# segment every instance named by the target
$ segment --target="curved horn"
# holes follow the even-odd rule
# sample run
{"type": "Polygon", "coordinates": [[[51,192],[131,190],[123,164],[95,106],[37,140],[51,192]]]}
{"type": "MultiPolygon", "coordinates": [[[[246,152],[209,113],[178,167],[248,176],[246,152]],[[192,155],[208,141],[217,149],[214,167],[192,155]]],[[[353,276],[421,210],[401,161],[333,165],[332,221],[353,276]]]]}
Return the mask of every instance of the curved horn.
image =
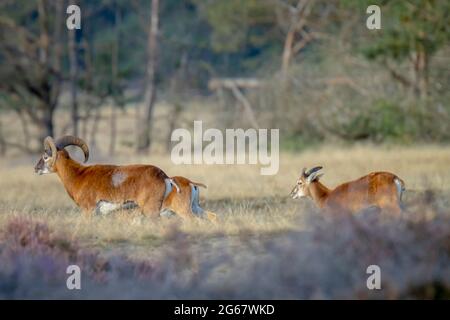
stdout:
{"type": "Polygon", "coordinates": [[[314,173],[322,169],[324,167],[320,166],[316,166],[318,167],[314,167],[309,170],[306,173],[305,171],[305,176],[307,177],[313,173],[314,173]]]}
{"type": "Polygon", "coordinates": [[[49,165],[53,166],[56,160],[57,147],[56,146],[52,137],[48,136],[44,139],[44,146],[45,152],[49,153],[46,151],[50,150],[51,154],[50,156],[51,158],[51,164],[49,165]]]}
{"type": "Polygon", "coordinates": [[[57,149],[62,149],[66,147],[71,145],[80,147],[84,153],[85,158],[84,162],[88,162],[87,161],[89,157],[89,149],[86,143],[81,139],[77,137],[69,135],[67,135],[57,139],[56,144],[57,149]]]}
{"type": "Polygon", "coordinates": [[[320,174],[316,172],[313,172],[309,177],[308,175],[307,181],[310,182],[318,180],[319,178],[323,176],[323,174],[320,174]]]}

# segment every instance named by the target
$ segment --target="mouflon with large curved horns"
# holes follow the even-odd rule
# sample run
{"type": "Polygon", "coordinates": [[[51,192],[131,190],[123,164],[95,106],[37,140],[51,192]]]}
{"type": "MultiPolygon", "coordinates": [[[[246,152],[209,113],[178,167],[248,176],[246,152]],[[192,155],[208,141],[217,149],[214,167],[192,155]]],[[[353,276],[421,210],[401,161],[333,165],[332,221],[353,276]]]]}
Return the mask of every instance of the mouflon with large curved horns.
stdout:
{"type": "Polygon", "coordinates": [[[195,216],[204,216],[205,212],[209,217],[214,216],[199,207],[198,186],[205,186],[182,177],[170,177],[158,167],[150,165],[83,165],[72,159],[65,147],[74,146],[80,147],[84,154],[84,163],[89,159],[89,149],[87,143],[79,137],[67,135],[55,140],[51,137],[47,137],[44,141],[44,152],[35,167],[35,171],[39,174],[56,173],[62,182],[68,194],[85,213],[91,213],[97,210],[100,204],[102,214],[107,209],[115,210],[123,208],[124,204],[135,203],[145,214],[156,216],[163,212],[172,211],[184,218],[191,218],[195,216]]]}

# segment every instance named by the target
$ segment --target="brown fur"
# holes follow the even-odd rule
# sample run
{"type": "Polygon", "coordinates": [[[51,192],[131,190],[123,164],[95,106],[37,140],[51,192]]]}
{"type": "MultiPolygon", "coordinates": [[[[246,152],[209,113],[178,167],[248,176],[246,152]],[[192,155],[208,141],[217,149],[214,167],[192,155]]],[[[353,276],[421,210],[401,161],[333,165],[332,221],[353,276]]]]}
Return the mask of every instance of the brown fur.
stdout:
{"type": "Polygon", "coordinates": [[[169,177],[160,169],[150,165],[130,165],[126,166],[104,165],[100,165],[84,166],[71,159],[66,150],[60,150],[55,165],[56,172],[63,183],[67,192],[77,205],[81,207],[84,211],[93,212],[98,201],[103,200],[114,202],[122,203],[126,201],[135,201],[146,215],[157,216],[161,207],[165,189],[164,179],[169,177]],[[112,181],[112,176],[120,172],[124,174],[125,179],[119,186],[113,186],[112,181]]]}
{"type": "MultiPolygon", "coordinates": [[[[171,177],[171,178],[176,184],[180,190],[178,193],[175,187],[164,201],[162,206],[162,210],[167,209],[171,210],[175,212],[184,219],[191,219],[197,216],[192,210],[191,201],[192,186],[207,188],[207,186],[201,183],[194,182],[184,177],[179,176],[171,177]]],[[[217,222],[217,215],[211,211],[205,210],[204,211],[205,216],[206,214],[206,218],[212,222],[217,222]]]]}
{"type": "MultiPolygon", "coordinates": [[[[199,183],[192,182],[185,177],[173,177],[174,181],[180,189],[179,193],[174,185],[170,194],[164,200],[166,173],[153,165],[129,165],[125,166],[107,165],[97,165],[85,166],[71,159],[67,151],[63,149],[57,152],[57,157],[52,170],[57,173],[69,195],[79,207],[83,209],[85,215],[91,215],[100,199],[117,203],[123,203],[127,201],[134,201],[146,215],[157,217],[162,209],[169,209],[184,218],[194,218],[191,206],[191,184],[205,186],[199,183]],[[113,175],[120,177],[118,182],[114,186],[113,175]]],[[[42,157],[36,166],[37,170],[44,165],[42,157]]]]}
{"type": "Polygon", "coordinates": [[[179,193],[176,188],[173,188],[171,192],[163,202],[162,209],[167,209],[171,210],[175,212],[185,219],[190,219],[195,217],[195,215],[192,211],[191,204],[191,193],[192,191],[191,184],[198,185],[186,178],[179,176],[175,176],[177,177],[172,177],[173,180],[179,188],[179,193]]]}
{"type": "MultiPolygon", "coordinates": [[[[370,207],[376,207],[380,209],[397,215],[401,213],[400,200],[397,188],[394,180],[398,179],[404,188],[404,182],[400,178],[393,174],[388,172],[373,172],[356,180],[344,183],[333,189],[328,188],[317,179],[310,182],[304,190],[306,196],[311,197],[317,206],[329,212],[338,213],[355,213],[370,207]]],[[[301,177],[302,182],[306,183],[306,177],[301,177]]]]}

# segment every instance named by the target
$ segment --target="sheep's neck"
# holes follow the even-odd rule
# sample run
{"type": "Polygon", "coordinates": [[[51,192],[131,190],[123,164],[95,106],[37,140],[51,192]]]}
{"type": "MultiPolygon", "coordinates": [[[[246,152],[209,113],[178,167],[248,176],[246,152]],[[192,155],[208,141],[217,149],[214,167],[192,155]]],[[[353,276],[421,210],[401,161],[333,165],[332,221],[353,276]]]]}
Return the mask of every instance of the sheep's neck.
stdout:
{"type": "Polygon", "coordinates": [[[313,200],[319,208],[323,208],[325,206],[325,202],[328,197],[330,190],[324,185],[320,182],[319,181],[315,181],[311,183],[310,188],[310,193],[313,200]]]}
{"type": "Polygon", "coordinates": [[[73,195],[75,190],[75,185],[76,185],[81,174],[85,167],[70,158],[65,158],[67,157],[59,156],[55,164],[57,173],[65,188],[68,193],[73,199],[73,195]]]}

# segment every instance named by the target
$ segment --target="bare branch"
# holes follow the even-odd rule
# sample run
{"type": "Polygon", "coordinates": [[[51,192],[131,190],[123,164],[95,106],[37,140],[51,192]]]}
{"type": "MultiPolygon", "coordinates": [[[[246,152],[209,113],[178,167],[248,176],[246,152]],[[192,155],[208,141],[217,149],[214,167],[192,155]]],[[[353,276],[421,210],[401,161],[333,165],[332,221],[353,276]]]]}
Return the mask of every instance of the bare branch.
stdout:
{"type": "Polygon", "coordinates": [[[254,78],[214,78],[209,81],[208,85],[209,89],[214,90],[221,89],[219,88],[224,88],[231,89],[232,87],[251,88],[258,88],[262,86],[263,86],[263,82],[261,80],[254,78]]]}

